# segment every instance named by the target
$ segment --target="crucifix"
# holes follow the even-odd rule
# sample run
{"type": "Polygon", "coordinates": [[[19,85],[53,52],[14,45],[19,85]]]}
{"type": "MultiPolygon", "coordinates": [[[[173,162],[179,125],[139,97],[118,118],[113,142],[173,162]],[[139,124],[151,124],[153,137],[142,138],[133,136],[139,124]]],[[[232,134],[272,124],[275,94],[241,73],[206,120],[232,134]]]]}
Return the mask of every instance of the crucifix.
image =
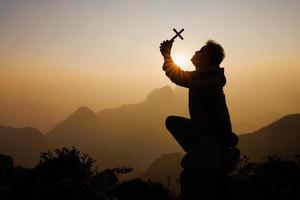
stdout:
{"type": "Polygon", "coordinates": [[[178,32],[174,27],[173,30],[176,34],[174,37],[172,37],[170,41],[174,41],[176,37],[180,37],[182,41],[184,39],[181,35],[181,33],[185,30],[183,29],[182,29],[178,32]]]}

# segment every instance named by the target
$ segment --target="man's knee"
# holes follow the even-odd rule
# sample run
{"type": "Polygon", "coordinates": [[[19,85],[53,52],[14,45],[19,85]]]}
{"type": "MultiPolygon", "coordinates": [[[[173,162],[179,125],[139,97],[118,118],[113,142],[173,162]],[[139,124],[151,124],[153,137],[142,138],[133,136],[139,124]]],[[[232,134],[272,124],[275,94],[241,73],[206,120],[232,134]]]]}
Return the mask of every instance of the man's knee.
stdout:
{"type": "Polygon", "coordinates": [[[168,116],[165,121],[165,125],[168,130],[172,129],[173,125],[174,127],[174,122],[176,117],[174,116],[168,116]]]}

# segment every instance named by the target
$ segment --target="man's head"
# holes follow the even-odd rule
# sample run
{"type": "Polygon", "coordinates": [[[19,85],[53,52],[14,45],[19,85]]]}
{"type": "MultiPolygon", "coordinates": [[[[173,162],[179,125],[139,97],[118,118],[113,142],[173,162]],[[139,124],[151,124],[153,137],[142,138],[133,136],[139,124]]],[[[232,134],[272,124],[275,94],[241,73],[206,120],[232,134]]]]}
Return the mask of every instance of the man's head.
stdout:
{"type": "Polygon", "coordinates": [[[195,52],[195,53],[191,60],[194,65],[195,65],[196,69],[203,69],[215,67],[218,67],[224,58],[225,56],[224,50],[221,45],[212,40],[209,40],[199,51],[195,52]]]}

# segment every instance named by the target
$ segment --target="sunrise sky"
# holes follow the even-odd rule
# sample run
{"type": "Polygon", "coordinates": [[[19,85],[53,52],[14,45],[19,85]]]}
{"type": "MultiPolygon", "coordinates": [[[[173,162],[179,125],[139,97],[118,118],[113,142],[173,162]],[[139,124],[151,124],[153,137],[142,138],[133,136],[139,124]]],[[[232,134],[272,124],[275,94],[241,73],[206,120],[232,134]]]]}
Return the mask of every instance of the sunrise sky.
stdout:
{"type": "Polygon", "coordinates": [[[182,35],[185,39],[175,41],[173,54],[188,58],[187,68],[192,69],[189,59],[208,39],[213,39],[221,44],[225,49],[226,57],[222,64],[225,68],[228,84],[225,90],[231,104],[239,104],[239,99],[247,99],[247,103],[256,105],[257,101],[264,102],[266,112],[276,113],[275,117],[293,112],[300,112],[300,79],[300,0],[255,0],[247,1],[221,0],[211,1],[197,0],[193,1],[173,0],[166,1],[158,0],[145,1],[141,0],[124,1],[94,0],[25,0],[0,0],[0,119],[0,125],[27,126],[34,126],[45,132],[66,117],[80,106],[87,106],[96,111],[106,108],[144,100],[148,93],[154,89],[171,83],[161,70],[162,60],[159,50],[160,41],[173,37],[173,28],[185,29],[182,35]]]}

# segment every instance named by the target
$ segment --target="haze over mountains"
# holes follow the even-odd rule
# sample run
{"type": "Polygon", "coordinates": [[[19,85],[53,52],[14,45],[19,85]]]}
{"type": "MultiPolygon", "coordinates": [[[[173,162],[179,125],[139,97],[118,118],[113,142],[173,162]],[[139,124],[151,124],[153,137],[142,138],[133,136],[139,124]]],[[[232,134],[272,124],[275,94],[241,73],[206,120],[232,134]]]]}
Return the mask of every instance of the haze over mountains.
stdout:
{"type": "MultiPolygon", "coordinates": [[[[241,135],[239,137],[240,141],[238,146],[242,154],[243,155],[247,155],[251,161],[260,161],[267,156],[274,154],[285,156],[292,156],[296,154],[300,154],[300,114],[293,114],[284,117],[252,133],[241,135]]],[[[178,183],[176,183],[176,178],[178,178],[181,170],[180,164],[184,154],[177,152],[179,153],[174,153],[164,154],[152,162],[148,168],[141,174],[141,177],[148,179],[159,181],[167,185],[169,184],[176,189],[179,189],[178,183]],[[172,177],[169,182],[168,177],[172,177]]]]}
{"type": "Polygon", "coordinates": [[[239,148],[240,148],[242,153],[250,157],[250,159],[259,160],[263,158],[269,154],[276,154],[284,156],[288,156],[298,154],[300,154],[300,114],[291,114],[280,119],[252,133],[246,134],[240,136],[239,148]]]}
{"type": "MultiPolygon", "coordinates": [[[[149,94],[145,101],[137,104],[125,105],[117,108],[104,110],[96,114],[87,108],[81,107],[67,119],[59,124],[51,131],[46,135],[52,148],[68,145],[74,145],[84,152],[89,152],[92,156],[101,157],[101,166],[114,166],[125,165],[129,163],[138,169],[143,168],[163,152],[171,152],[179,150],[178,146],[168,133],[164,127],[164,120],[168,114],[173,113],[174,109],[178,107],[180,102],[176,97],[173,90],[169,87],[163,87],[163,88],[155,90],[149,94]]],[[[176,112],[180,115],[187,114],[182,112],[176,112]]]]}
{"type": "Polygon", "coordinates": [[[31,127],[19,128],[8,127],[4,126],[0,126],[0,154],[4,154],[12,156],[17,164],[21,164],[25,166],[31,166],[37,163],[39,156],[42,151],[47,151],[49,145],[45,136],[40,132],[36,129],[31,127]]]}
{"type": "MultiPolygon", "coordinates": [[[[116,108],[103,110],[97,113],[86,107],[82,107],[56,126],[47,134],[43,135],[37,130],[33,128],[16,129],[9,127],[0,127],[0,153],[11,155],[13,156],[17,164],[30,165],[37,163],[39,152],[64,146],[74,146],[84,153],[88,153],[97,160],[100,167],[125,166],[129,166],[133,167],[138,171],[144,171],[153,161],[164,153],[178,152],[182,150],[164,127],[164,121],[167,115],[176,115],[187,116],[186,90],[174,89],[167,86],[156,90],[149,94],[145,101],[139,103],[120,106],[116,108]]],[[[289,155],[296,153],[300,153],[299,142],[300,118],[299,114],[287,116],[253,133],[240,136],[240,148],[243,154],[247,155],[254,159],[260,159],[262,156],[274,153],[289,155]]]]}

